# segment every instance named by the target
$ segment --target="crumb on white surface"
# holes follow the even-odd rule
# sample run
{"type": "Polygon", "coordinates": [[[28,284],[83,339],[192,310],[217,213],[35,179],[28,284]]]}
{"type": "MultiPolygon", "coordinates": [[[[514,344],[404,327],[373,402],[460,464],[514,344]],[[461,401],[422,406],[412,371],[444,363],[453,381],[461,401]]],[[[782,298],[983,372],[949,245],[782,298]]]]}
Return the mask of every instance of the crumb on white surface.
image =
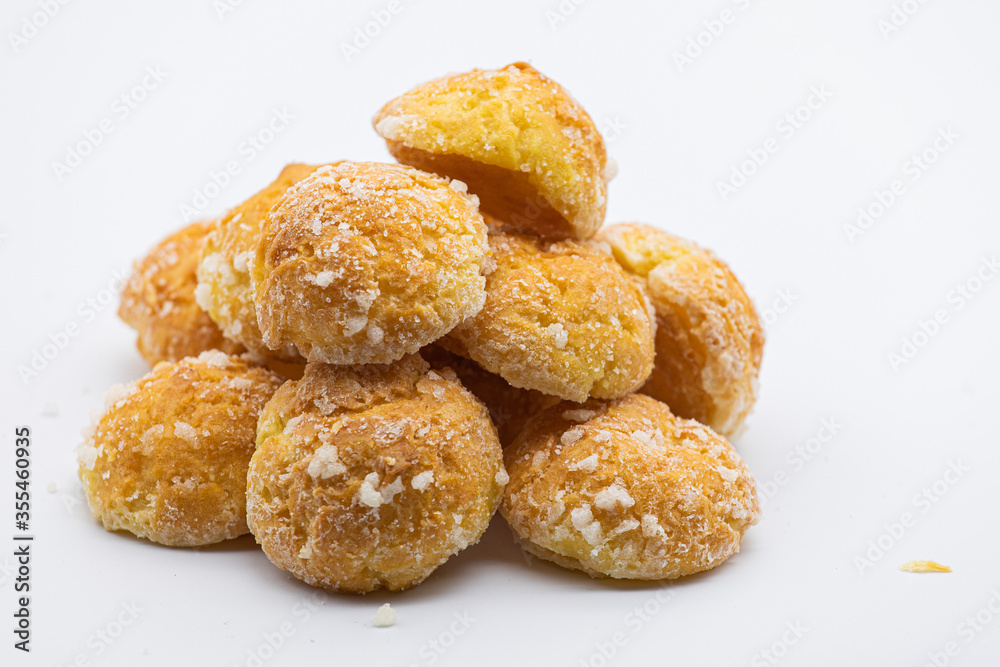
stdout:
{"type": "Polygon", "coordinates": [[[396,612],[389,603],[385,603],[377,609],[374,618],[374,627],[388,627],[394,625],[396,621],[396,612]]]}
{"type": "Polygon", "coordinates": [[[905,572],[920,573],[949,573],[952,571],[950,567],[930,560],[911,560],[900,565],[898,569],[905,572]]]}
{"type": "Polygon", "coordinates": [[[46,489],[50,493],[55,493],[59,490],[58,489],[56,482],[52,481],[50,481],[47,485],[46,489]]]}
{"type": "Polygon", "coordinates": [[[41,412],[41,416],[46,417],[58,417],[60,413],[58,405],[53,401],[49,401],[44,404],[41,412]]]}

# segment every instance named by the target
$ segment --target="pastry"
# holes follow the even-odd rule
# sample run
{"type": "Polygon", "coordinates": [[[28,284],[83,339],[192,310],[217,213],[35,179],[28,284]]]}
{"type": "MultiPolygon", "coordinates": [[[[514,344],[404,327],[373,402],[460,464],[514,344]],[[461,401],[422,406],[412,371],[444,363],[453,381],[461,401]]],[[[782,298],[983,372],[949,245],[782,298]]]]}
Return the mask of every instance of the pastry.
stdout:
{"type": "Polygon", "coordinates": [[[464,319],[478,313],[485,299],[486,228],[473,197],[467,195],[463,184],[395,164],[341,162],[320,168],[287,191],[265,217],[251,268],[257,316],[264,342],[273,350],[292,345],[310,361],[336,364],[391,363],[443,336],[464,319]]]}
{"type": "Polygon", "coordinates": [[[714,568],[738,551],[746,529],[758,521],[759,507],[755,484],[745,463],[726,440],[698,422],[675,417],[666,405],[644,395],[634,394],[609,402],[592,400],[582,405],[564,402],[535,416],[504,454],[510,478],[501,509],[522,547],[534,556],[598,577],[653,580],[670,579],[714,568]]]}
{"type": "Polygon", "coordinates": [[[690,242],[646,225],[636,224],[615,224],[602,229],[597,239],[607,243],[618,261],[644,288],[655,310],[657,323],[655,365],[650,378],[640,391],[668,404],[678,416],[699,420],[727,437],[736,437],[754,404],[764,343],[764,333],[754,305],[729,267],[712,253],[690,242]]]}
{"type": "Polygon", "coordinates": [[[254,445],[258,414],[284,378],[242,358],[214,350],[173,362],[163,362],[141,378],[124,387],[118,385],[107,394],[105,410],[95,416],[94,424],[85,431],[86,441],[78,448],[79,472],[92,514],[109,530],[124,530],[158,543],[173,546],[196,546],[210,544],[246,534],[246,476],[254,445]]]}
{"type": "Polygon", "coordinates": [[[482,210],[518,232],[547,237],[586,239],[593,235],[604,219],[608,183],[615,169],[607,162],[604,142],[589,115],[561,86],[525,63],[516,63],[498,70],[474,70],[429,81],[388,102],[375,116],[372,123],[394,157],[402,163],[461,180],[480,198],[482,210]]]}
{"type": "Polygon", "coordinates": [[[206,350],[217,349],[230,354],[240,354],[243,350],[242,346],[226,338],[212,319],[196,302],[195,291],[197,283],[196,270],[205,237],[215,221],[199,221],[170,235],[155,246],[142,258],[135,262],[132,273],[122,288],[118,317],[138,332],[137,347],[142,357],[152,366],[161,361],[175,361],[188,356],[195,356],[206,350]]]}
{"type": "Polygon", "coordinates": [[[303,379],[285,384],[268,403],[258,424],[257,445],[248,476],[248,521],[257,540],[271,562],[309,584],[340,592],[363,593],[379,589],[402,590],[420,583],[451,556],[479,540],[498,506],[506,479],[498,437],[485,407],[447,371],[435,372],[419,356],[413,355],[393,364],[354,366],[308,363],[303,379]]]}

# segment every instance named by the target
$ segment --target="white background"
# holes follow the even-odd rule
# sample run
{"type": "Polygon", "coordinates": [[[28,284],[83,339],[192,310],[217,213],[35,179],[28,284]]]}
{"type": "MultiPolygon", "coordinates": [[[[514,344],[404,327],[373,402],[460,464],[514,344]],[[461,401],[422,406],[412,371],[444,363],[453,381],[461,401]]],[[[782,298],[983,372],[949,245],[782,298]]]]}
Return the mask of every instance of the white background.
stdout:
{"type": "Polygon", "coordinates": [[[0,157],[0,276],[3,298],[0,431],[0,662],[5,665],[247,665],[274,632],[292,631],[262,664],[471,665],[765,665],[768,646],[782,665],[923,665],[953,641],[952,656],[936,655],[937,664],[994,665],[1000,652],[1000,618],[986,607],[1000,587],[998,391],[1000,279],[975,283],[981,262],[1000,253],[996,191],[1000,142],[1000,6],[989,0],[929,1],[890,35],[878,28],[893,12],[892,0],[645,3],[590,0],[557,22],[557,3],[400,0],[401,11],[349,62],[341,50],[386,2],[245,2],[220,17],[212,2],[70,2],[16,49],[10,40],[38,10],[37,1],[7,0],[0,15],[0,157]],[[369,120],[384,102],[428,77],[525,59],[566,86],[605,130],[621,172],[610,188],[608,221],[643,220],[701,242],[728,260],[768,319],[760,401],[738,446],[768,498],[762,523],[749,531],[741,553],[715,571],[659,587],[599,582],[521,556],[499,516],[483,539],[409,593],[325,597],[307,619],[300,605],[313,591],[272,567],[250,538],[200,550],[168,549],[101,530],[81,503],[72,448],[107,386],[145,373],[130,330],[116,319],[107,286],[138,254],[185,222],[182,211],[231,159],[241,171],[209,201],[204,213],[215,214],[251,195],[292,160],[389,159],[369,120]],[[12,650],[13,426],[33,428],[33,650],[29,657],[12,650]],[[779,148],[724,201],[717,185],[771,137],[779,148]],[[114,130],[60,181],[53,167],[106,117],[114,130]],[[851,240],[844,229],[896,179],[904,189],[887,211],[851,240]],[[80,330],[36,375],[23,381],[17,371],[69,324],[80,330]],[[681,69],[674,57],[726,8],[733,20],[681,69]],[[267,125],[275,108],[295,116],[252,160],[240,145],[267,125]],[[124,119],[115,100],[140,83],[148,66],[167,74],[124,119]],[[940,309],[947,319],[895,370],[889,358],[940,309]],[[832,95],[791,134],[778,123],[808,100],[812,87],[824,87],[832,95]],[[949,128],[958,138],[914,181],[911,161],[949,128]],[[919,557],[952,565],[953,574],[905,574],[896,566],[919,557]],[[395,628],[372,628],[374,610],[388,600],[399,612],[395,628]],[[142,610],[109,646],[94,633],[117,630],[130,603],[142,610]],[[969,280],[979,291],[968,300],[953,290],[969,280]],[[818,436],[808,462],[794,454],[818,436]],[[964,621],[981,610],[979,631],[964,621]],[[909,527],[890,530],[909,513],[909,527]]]}

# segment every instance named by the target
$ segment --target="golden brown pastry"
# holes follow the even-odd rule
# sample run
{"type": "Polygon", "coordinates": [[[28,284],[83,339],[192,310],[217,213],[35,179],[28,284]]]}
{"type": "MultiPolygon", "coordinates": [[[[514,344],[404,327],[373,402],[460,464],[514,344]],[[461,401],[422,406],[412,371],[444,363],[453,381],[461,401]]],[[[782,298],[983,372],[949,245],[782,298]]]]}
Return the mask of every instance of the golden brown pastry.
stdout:
{"type": "Polygon", "coordinates": [[[745,530],[760,519],[754,479],[734,448],[722,437],[697,422],[674,417],[667,406],[643,395],[632,395],[610,402],[592,400],[582,405],[564,402],[534,417],[511,447],[505,449],[505,463],[510,476],[501,510],[524,549],[535,556],[598,577],[654,580],[675,578],[716,567],[738,550],[745,530]]]}
{"type": "Polygon", "coordinates": [[[499,233],[489,236],[497,267],[487,276],[487,300],[481,312],[464,322],[442,343],[455,352],[470,357],[487,370],[500,375],[513,385],[580,402],[590,397],[615,398],[635,390],[648,378],[653,362],[653,318],[642,291],[610,256],[587,244],[570,241],[552,242],[536,241],[527,237],[499,233]]]}
{"type": "Polygon", "coordinates": [[[251,268],[257,314],[264,341],[272,350],[293,344],[310,361],[338,364],[389,363],[418,350],[449,332],[458,322],[479,312],[485,299],[483,271],[487,260],[486,228],[473,197],[466,195],[464,185],[408,167],[392,164],[343,162],[321,168],[286,192],[265,218],[251,268]]]}
{"type": "Polygon", "coordinates": [[[317,166],[296,163],[287,165],[273,182],[238,206],[230,210],[207,236],[197,271],[198,283],[196,298],[201,306],[222,329],[227,337],[242,344],[251,351],[292,361],[303,361],[294,346],[288,345],[272,350],[264,344],[258,324],[248,266],[257,247],[261,222],[271,208],[291,186],[313,173],[317,166]]]}
{"type": "Polygon", "coordinates": [[[241,358],[214,350],[176,362],[163,362],[138,380],[124,387],[117,385],[107,394],[105,411],[97,415],[78,450],[79,472],[92,514],[109,530],[124,530],[158,543],[173,546],[194,546],[210,544],[246,534],[246,476],[255,441],[257,418],[264,405],[284,379],[241,358]]]}
{"type": "Polygon", "coordinates": [[[509,224],[514,231],[548,237],[585,239],[591,237],[605,218],[606,186],[615,169],[608,169],[604,142],[589,115],[562,87],[527,64],[516,63],[498,70],[479,70],[447,76],[421,85],[387,103],[372,120],[376,131],[386,140],[389,150],[399,162],[462,180],[480,198],[483,211],[509,224]]]}
{"type": "Polygon", "coordinates": [[[230,354],[237,354],[243,351],[242,346],[225,338],[216,324],[196,302],[194,294],[197,283],[196,270],[205,237],[215,221],[199,221],[170,235],[155,246],[141,259],[135,262],[133,272],[122,288],[119,317],[138,332],[137,346],[140,353],[151,366],[161,361],[174,361],[189,356],[195,356],[206,350],[217,349],[230,354]]]}
{"type": "Polygon", "coordinates": [[[657,322],[655,367],[650,378],[640,391],[668,404],[681,417],[696,419],[728,437],[736,436],[755,402],[758,376],[764,344],[764,333],[754,305],[729,267],[710,252],[692,243],[647,225],[635,224],[617,224],[602,229],[598,238],[608,244],[619,263],[643,286],[655,309],[657,322]]]}
{"type": "Polygon", "coordinates": [[[265,553],[274,564],[309,584],[340,592],[363,593],[379,589],[400,590],[416,585],[452,555],[478,541],[498,505],[507,479],[497,436],[485,407],[447,371],[435,372],[415,354],[391,365],[343,366],[308,363],[303,380],[286,383],[268,403],[259,421],[257,450],[252,459],[248,480],[248,522],[265,553]]]}
{"type": "Polygon", "coordinates": [[[466,388],[485,404],[497,429],[501,445],[506,446],[513,442],[531,416],[552,405],[559,402],[559,398],[536,391],[514,387],[500,376],[487,371],[471,360],[452,353],[435,343],[422,349],[420,355],[436,370],[451,369],[466,388]]]}

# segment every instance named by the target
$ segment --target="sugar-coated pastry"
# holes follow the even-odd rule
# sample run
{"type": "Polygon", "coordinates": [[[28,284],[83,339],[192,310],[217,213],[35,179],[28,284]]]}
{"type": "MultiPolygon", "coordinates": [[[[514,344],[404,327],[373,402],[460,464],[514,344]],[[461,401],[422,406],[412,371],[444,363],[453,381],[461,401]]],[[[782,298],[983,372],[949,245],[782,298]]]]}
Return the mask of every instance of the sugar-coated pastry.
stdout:
{"type": "Polygon", "coordinates": [[[158,543],[173,546],[206,545],[246,534],[246,477],[253,450],[258,414],[284,378],[245,359],[214,350],[173,362],[162,362],[146,375],[124,387],[117,385],[108,394],[104,412],[96,414],[94,424],[85,430],[85,442],[78,447],[79,472],[92,514],[109,530],[124,530],[158,543]]]}
{"type": "Polygon", "coordinates": [[[195,356],[206,350],[218,349],[227,353],[237,354],[243,351],[242,346],[227,339],[209,315],[195,301],[196,271],[205,237],[215,221],[199,221],[170,235],[155,246],[142,258],[135,262],[132,273],[122,289],[119,317],[138,332],[137,347],[143,358],[151,365],[164,361],[174,361],[189,356],[195,356]]]}
{"type": "Polygon", "coordinates": [[[727,440],[698,422],[675,417],[666,405],[644,395],[634,394],[609,402],[592,400],[582,405],[564,402],[535,416],[504,454],[510,478],[501,509],[523,549],[538,557],[598,577],[653,580],[672,579],[715,567],[738,551],[746,529],[758,521],[760,513],[755,484],[747,467],[727,440]]]}
{"type": "Polygon", "coordinates": [[[387,103],[372,120],[376,130],[386,141],[391,154],[401,162],[461,180],[480,198],[482,210],[508,224],[514,231],[548,237],[586,239],[593,235],[605,217],[607,183],[615,169],[606,163],[605,144],[589,115],[562,87],[527,64],[516,63],[498,70],[473,70],[424,83],[387,103]]]}
{"type": "Polygon", "coordinates": [[[258,424],[257,445],[248,476],[248,524],[270,561],[310,584],[339,592],[362,593],[382,588],[398,591],[418,584],[455,553],[478,541],[498,506],[507,478],[497,435],[485,407],[449,371],[435,372],[416,354],[393,364],[354,366],[308,363],[303,379],[284,384],[267,405],[258,424]]]}
{"type": "Polygon", "coordinates": [[[506,447],[516,438],[530,417],[544,409],[559,402],[559,398],[536,391],[515,387],[498,375],[487,371],[470,359],[455,354],[436,344],[432,344],[422,349],[420,355],[436,370],[450,368],[466,388],[485,404],[497,429],[501,444],[506,447]]]}
{"type": "Polygon", "coordinates": [[[394,362],[443,336],[464,319],[478,313],[485,299],[484,278],[488,249],[485,226],[474,198],[465,194],[465,185],[397,164],[342,162],[321,168],[286,191],[264,220],[251,269],[258,320],[266,344],[273,350],[292,344],[310,361],[338,364],[394,362]]]}
{"type": "Polygon", "coordinates": [[[289,361],[303,361],[294,346],[288,345],[272,350],[264,344],[258,323],[248,265],[256,249],[262,220],[287,189],[316,171],[317,166],[296,163],[287,165],[273,182],[238,206],[230,210],[207,236],[197,271],[198,283],[196,294],[198,302],[220,326],[227,337],[240,343],[250,350],[269,356],[277,356],[289,361]]]}
{"type": "Polygon", "coordinates": [[[453,351],[468,356],[490,372],[497,373],[513,385],[580,402],[590,397],[614,399],[637,389],[646,380],[652,368],[654,325],[651,310],[640,288],[609,255],[588,244],[571,241],[548,242],[510,234],[498,233],[489,235],[496,267],[487,277],[487,299],[480,313],[460,324],[443,344],[453,351]]]}
{"type": "Polygon", "coordinates": [[[616,259],[644,288],[656,311],[657,324],[655,365],[651,377],[640,391],[668,404],[681,417],[696,419],[729,438],[737,435],[755,402],[758,376],[764,344],[764,333],[754,305],[729,267],[712,253],[690,242],[649,226],[640,224],[617,224],[602,229],[598,238],[609,245],[616,259]]]}

